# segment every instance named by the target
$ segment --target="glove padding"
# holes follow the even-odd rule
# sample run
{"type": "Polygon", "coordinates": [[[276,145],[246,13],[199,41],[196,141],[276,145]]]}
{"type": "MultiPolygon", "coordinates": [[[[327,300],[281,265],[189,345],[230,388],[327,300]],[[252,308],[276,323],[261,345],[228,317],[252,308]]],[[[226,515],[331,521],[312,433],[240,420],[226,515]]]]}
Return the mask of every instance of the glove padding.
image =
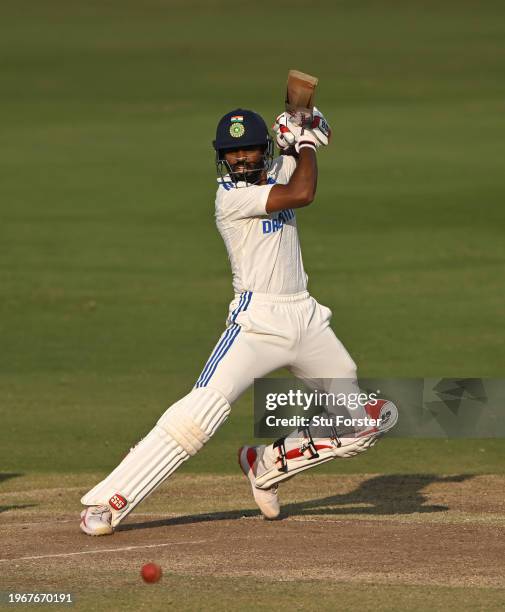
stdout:
{"type": "MultiPolygon", "coordinates": [[[[296,140],[295,132],[290,130],[289,119],[289,115],[285,112],[277,116],[273,125],[272,128],[275,134],[276,143],[280,150],[284,150],[290,148],[295,144],[296,140]]],[[[290,128],[297,128],[294,125],[290,128]]]]}
{"type": "Polygon", "coordinates": [[[303,129],[291,121],[289,114],[283,113],[277,117],[273,127],[276,137],[276,142],[279,148],[283,151],[287,151],[291,148],[295,149],[296,153],[299,153],[300,147],[308,146],[315,150],[320,143],[319,140],[309,133],[308,129],[303,129]],[[303,141],[302,138],[302,130],[303,132],[303,141]]]}
{"type": "Polygon", "coordinates": [[[297,125],[293,120],[290,114],[286,112],[282,113],[277,117],[273,126],[273,130],[276,136],[276,141],[279,148],[284,150],[294,145],[297,152],[304,146],[309,146],[315,148],[328,145],[331,135],[331,128],[322,114],[316,107],[314,107],[312,120],[307,124],[303,126],[297,125]]]}

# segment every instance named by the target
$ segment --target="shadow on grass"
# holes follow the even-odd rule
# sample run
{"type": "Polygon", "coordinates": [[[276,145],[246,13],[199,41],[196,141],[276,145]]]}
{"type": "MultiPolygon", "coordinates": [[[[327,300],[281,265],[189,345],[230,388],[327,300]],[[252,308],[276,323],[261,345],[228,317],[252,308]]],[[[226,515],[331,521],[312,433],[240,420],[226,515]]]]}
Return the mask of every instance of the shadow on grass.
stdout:
{"type": "MultiPolygon", "coordinates": [[[[434,483],[459,483],[475,477],[469,474],[441,477],[434,475],[399,475],[383,475],[372,477],[363,482],[353,491],[312,500],[284,505],[281,517],[319,515],[362,515],[377,516],[441,512],[448,511],[448,506],[426,504],[427,498],[421,490],[434,483]]],[[[126,524],[119,527],[117,531],[125,531],[221,520],[232,520],[261,515],[258,510],[246,509],[184,516],[146,522],[126,524]]]]}
{"type": "Polygon", "coordinates": [[[21,505],[14,505],[0,506],[0,513],[2,513],[11,510],[17,510],[36,507],[38,505],[36,504],[25,504],[21,505]]]}
{"type": "Polygon", "coordinates": [[[20,477],[24,475],[23,473],[0,472],[0,484],[3,482],[13,478],[20,477]]]}
{"type": "MultiPolygon", "coordinates": [[[[0,505],[0,513],[2,513],[11,510],[16,510],[35,507],[38,504],[23,504],[19,505],[0,505]]],[[[20,477],[24,475],[23,473],[4,472],[0,472],[0,484],[4,482],[13,478],[20,477]]]]}

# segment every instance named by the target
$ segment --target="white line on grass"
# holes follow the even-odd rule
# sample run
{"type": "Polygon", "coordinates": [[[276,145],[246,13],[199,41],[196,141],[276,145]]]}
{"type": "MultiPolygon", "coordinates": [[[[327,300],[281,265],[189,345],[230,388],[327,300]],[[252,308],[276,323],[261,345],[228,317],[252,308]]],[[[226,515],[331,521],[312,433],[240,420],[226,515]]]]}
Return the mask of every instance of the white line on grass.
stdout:
{"type": "Polygon", "coordinates": [[[15,558],[0,559],[0,562],[8,562],[28,560],[37,560],[41,559],[65,557],[89,554],[95,554],[113,552],[121,552],[141,549],[163,547],[184,544],[182,545],[193,544],[202,544],[208,542],[208,540],[191,540],[189,541],[175,541],[164,543],[144,545],[131,546],[107,549],[101,549],[85,551],[81,551],[66,553],[30,556],[15,558]]]}

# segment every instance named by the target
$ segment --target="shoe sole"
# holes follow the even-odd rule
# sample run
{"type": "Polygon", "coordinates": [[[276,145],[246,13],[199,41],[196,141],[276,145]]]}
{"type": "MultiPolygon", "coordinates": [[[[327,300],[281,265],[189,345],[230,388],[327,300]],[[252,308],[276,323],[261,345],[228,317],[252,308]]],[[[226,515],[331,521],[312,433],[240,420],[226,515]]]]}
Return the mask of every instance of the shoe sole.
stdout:
{"type": "Polygon", "coordinates": [[[109,531],[107,530],[100,533],[99,533],[95,531],[88,530],[83,524],[81,520],[80,527],[81,531],[85,534],[89,536],[95,537],[107,535],[113,535],[115,531],[109,531]]]}

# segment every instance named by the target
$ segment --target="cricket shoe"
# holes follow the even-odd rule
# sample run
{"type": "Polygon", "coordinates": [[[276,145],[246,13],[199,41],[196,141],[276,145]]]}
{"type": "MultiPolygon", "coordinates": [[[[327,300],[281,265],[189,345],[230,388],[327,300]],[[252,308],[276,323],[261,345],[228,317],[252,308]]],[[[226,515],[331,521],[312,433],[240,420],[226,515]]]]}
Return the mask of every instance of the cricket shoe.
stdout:
{"type": "Polygon", "coordinates": [[[112,516],[112,512],[108,506],[87,506],[81,513],[80,529],[87,535],[95,536],[108,535],[113,534],[114,530],[111,524],[112,516]]]}
{"type": "Polygon", "coordinates": [[[261,461],[262,450],[266,447],[256,446],[244,446],[239,449],[238,458],[240,467],[245,476],[249,479],[251,486],[254,499],[265,518],[271,520],[277,519],[280,514],[280,507],[278,497],[278,484],[266,489],[258,489],[255,484],[257,471],[261,461]]]}
{"type": "Polygon", "coordinates": [[[395,426],[398,420],[398,411],[394,403],[388,400],[380,399],[373,404],[370,402],[365,405],[365,410],[369,419],[376,421],[376,425],[374,426],[368,427],[357,433],[357,437],[363,437],[376,435],[376,439],[384,434],[395,426]]]}

